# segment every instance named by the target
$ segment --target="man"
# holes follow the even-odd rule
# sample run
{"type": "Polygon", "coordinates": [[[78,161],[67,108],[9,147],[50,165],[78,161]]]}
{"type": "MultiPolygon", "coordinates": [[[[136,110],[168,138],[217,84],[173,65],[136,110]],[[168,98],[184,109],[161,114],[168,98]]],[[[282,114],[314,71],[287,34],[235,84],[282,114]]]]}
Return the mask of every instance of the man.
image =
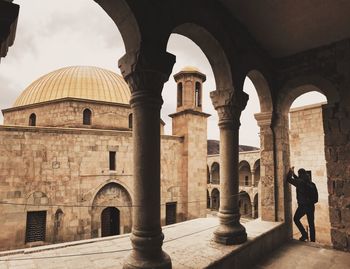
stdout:
{"type": "Polygon", "coordinates": [[[298,170],[298,176],[295,175],[294,171],[294,167],[290,168],[286,178],[288,183],[293,184],[296,188],[298,207],[294,215],[293,219],[301,234],[300,241],[305,241],[309,239],[308,235],[300,220],[306,213],[310,231],[310,241],[315,243],[315,237],[314,214],[315,208],[314,203],[316,203],[318,199],[317,189],[314,183],[312,183],[310,178],[305,169],[302,168],[298,170]]]}

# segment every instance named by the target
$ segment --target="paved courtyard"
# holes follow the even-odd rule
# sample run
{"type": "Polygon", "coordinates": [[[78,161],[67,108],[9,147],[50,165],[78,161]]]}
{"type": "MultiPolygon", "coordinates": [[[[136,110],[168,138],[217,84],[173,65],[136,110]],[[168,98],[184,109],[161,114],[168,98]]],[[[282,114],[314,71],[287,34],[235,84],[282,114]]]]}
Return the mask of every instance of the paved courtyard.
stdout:
{"type": "Polygon", "coordinates": [[[325,268],[330,269],[350,269],[350,253],[327,248],[323,248],[312,243],[303,243],[293,240],[276,250],[268,257],[260,262],[254,269],[281,269],[279,268],[288,269],[321,269],[325,268]]]}

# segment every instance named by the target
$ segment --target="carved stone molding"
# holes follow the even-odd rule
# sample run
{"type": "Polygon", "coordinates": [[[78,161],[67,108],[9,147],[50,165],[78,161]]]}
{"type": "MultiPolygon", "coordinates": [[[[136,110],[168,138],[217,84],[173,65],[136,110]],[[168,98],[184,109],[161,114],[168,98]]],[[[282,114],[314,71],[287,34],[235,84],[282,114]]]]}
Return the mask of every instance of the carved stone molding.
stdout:
{"type": "Polygon", "coordinates": [[[249,98],[248,94],[247,94],[242,91],[234,91],[231,89],[227,89],[225,90],[220,90],[212,91],[210,94],[214,107],[217,111],[219,116],[219,124],[220,128],[225,127],[223,128],[230,127],[240,127],[240,116],[246,105],[249,98]]]}

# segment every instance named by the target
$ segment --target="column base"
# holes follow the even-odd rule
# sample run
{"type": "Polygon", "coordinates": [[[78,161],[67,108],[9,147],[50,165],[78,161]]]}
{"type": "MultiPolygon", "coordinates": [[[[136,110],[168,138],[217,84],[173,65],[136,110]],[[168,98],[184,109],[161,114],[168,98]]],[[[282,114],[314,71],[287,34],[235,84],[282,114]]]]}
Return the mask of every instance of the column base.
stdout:
{"type": "Polygon", "coordinates": [[[221,222],[220,226],[214,231],[214,241],[218,243],[226,245],[230,245],[241,244],[247,241],[247,235],[246,230],[244,226],[240,224],[239,219],[240,215],[230,214],[221,214],[219,213],[220,222],[221,222]]]}
{"type": "Polygon", "coordinates": [[[171,269],[172,265],[171,260],[169,255],[162,251],[161,252],[157,257],[145,258],[140,256],[134,251],[132,251],[132,252],[126,259],[123,266],[123,269],[171,269]]]}

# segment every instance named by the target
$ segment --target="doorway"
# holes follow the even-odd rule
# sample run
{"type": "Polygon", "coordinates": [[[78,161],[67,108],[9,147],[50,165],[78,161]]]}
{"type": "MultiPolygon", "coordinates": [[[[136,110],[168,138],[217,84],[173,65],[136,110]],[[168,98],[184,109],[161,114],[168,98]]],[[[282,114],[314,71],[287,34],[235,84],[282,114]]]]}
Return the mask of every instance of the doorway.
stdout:
{"type": "Polygon", "coordinates": [[[103,237],[116,235],[120,234],[120,213],[118,209],[114,207],[107,207],[102,211],[101,216],[101,236],[103,237]]]}

